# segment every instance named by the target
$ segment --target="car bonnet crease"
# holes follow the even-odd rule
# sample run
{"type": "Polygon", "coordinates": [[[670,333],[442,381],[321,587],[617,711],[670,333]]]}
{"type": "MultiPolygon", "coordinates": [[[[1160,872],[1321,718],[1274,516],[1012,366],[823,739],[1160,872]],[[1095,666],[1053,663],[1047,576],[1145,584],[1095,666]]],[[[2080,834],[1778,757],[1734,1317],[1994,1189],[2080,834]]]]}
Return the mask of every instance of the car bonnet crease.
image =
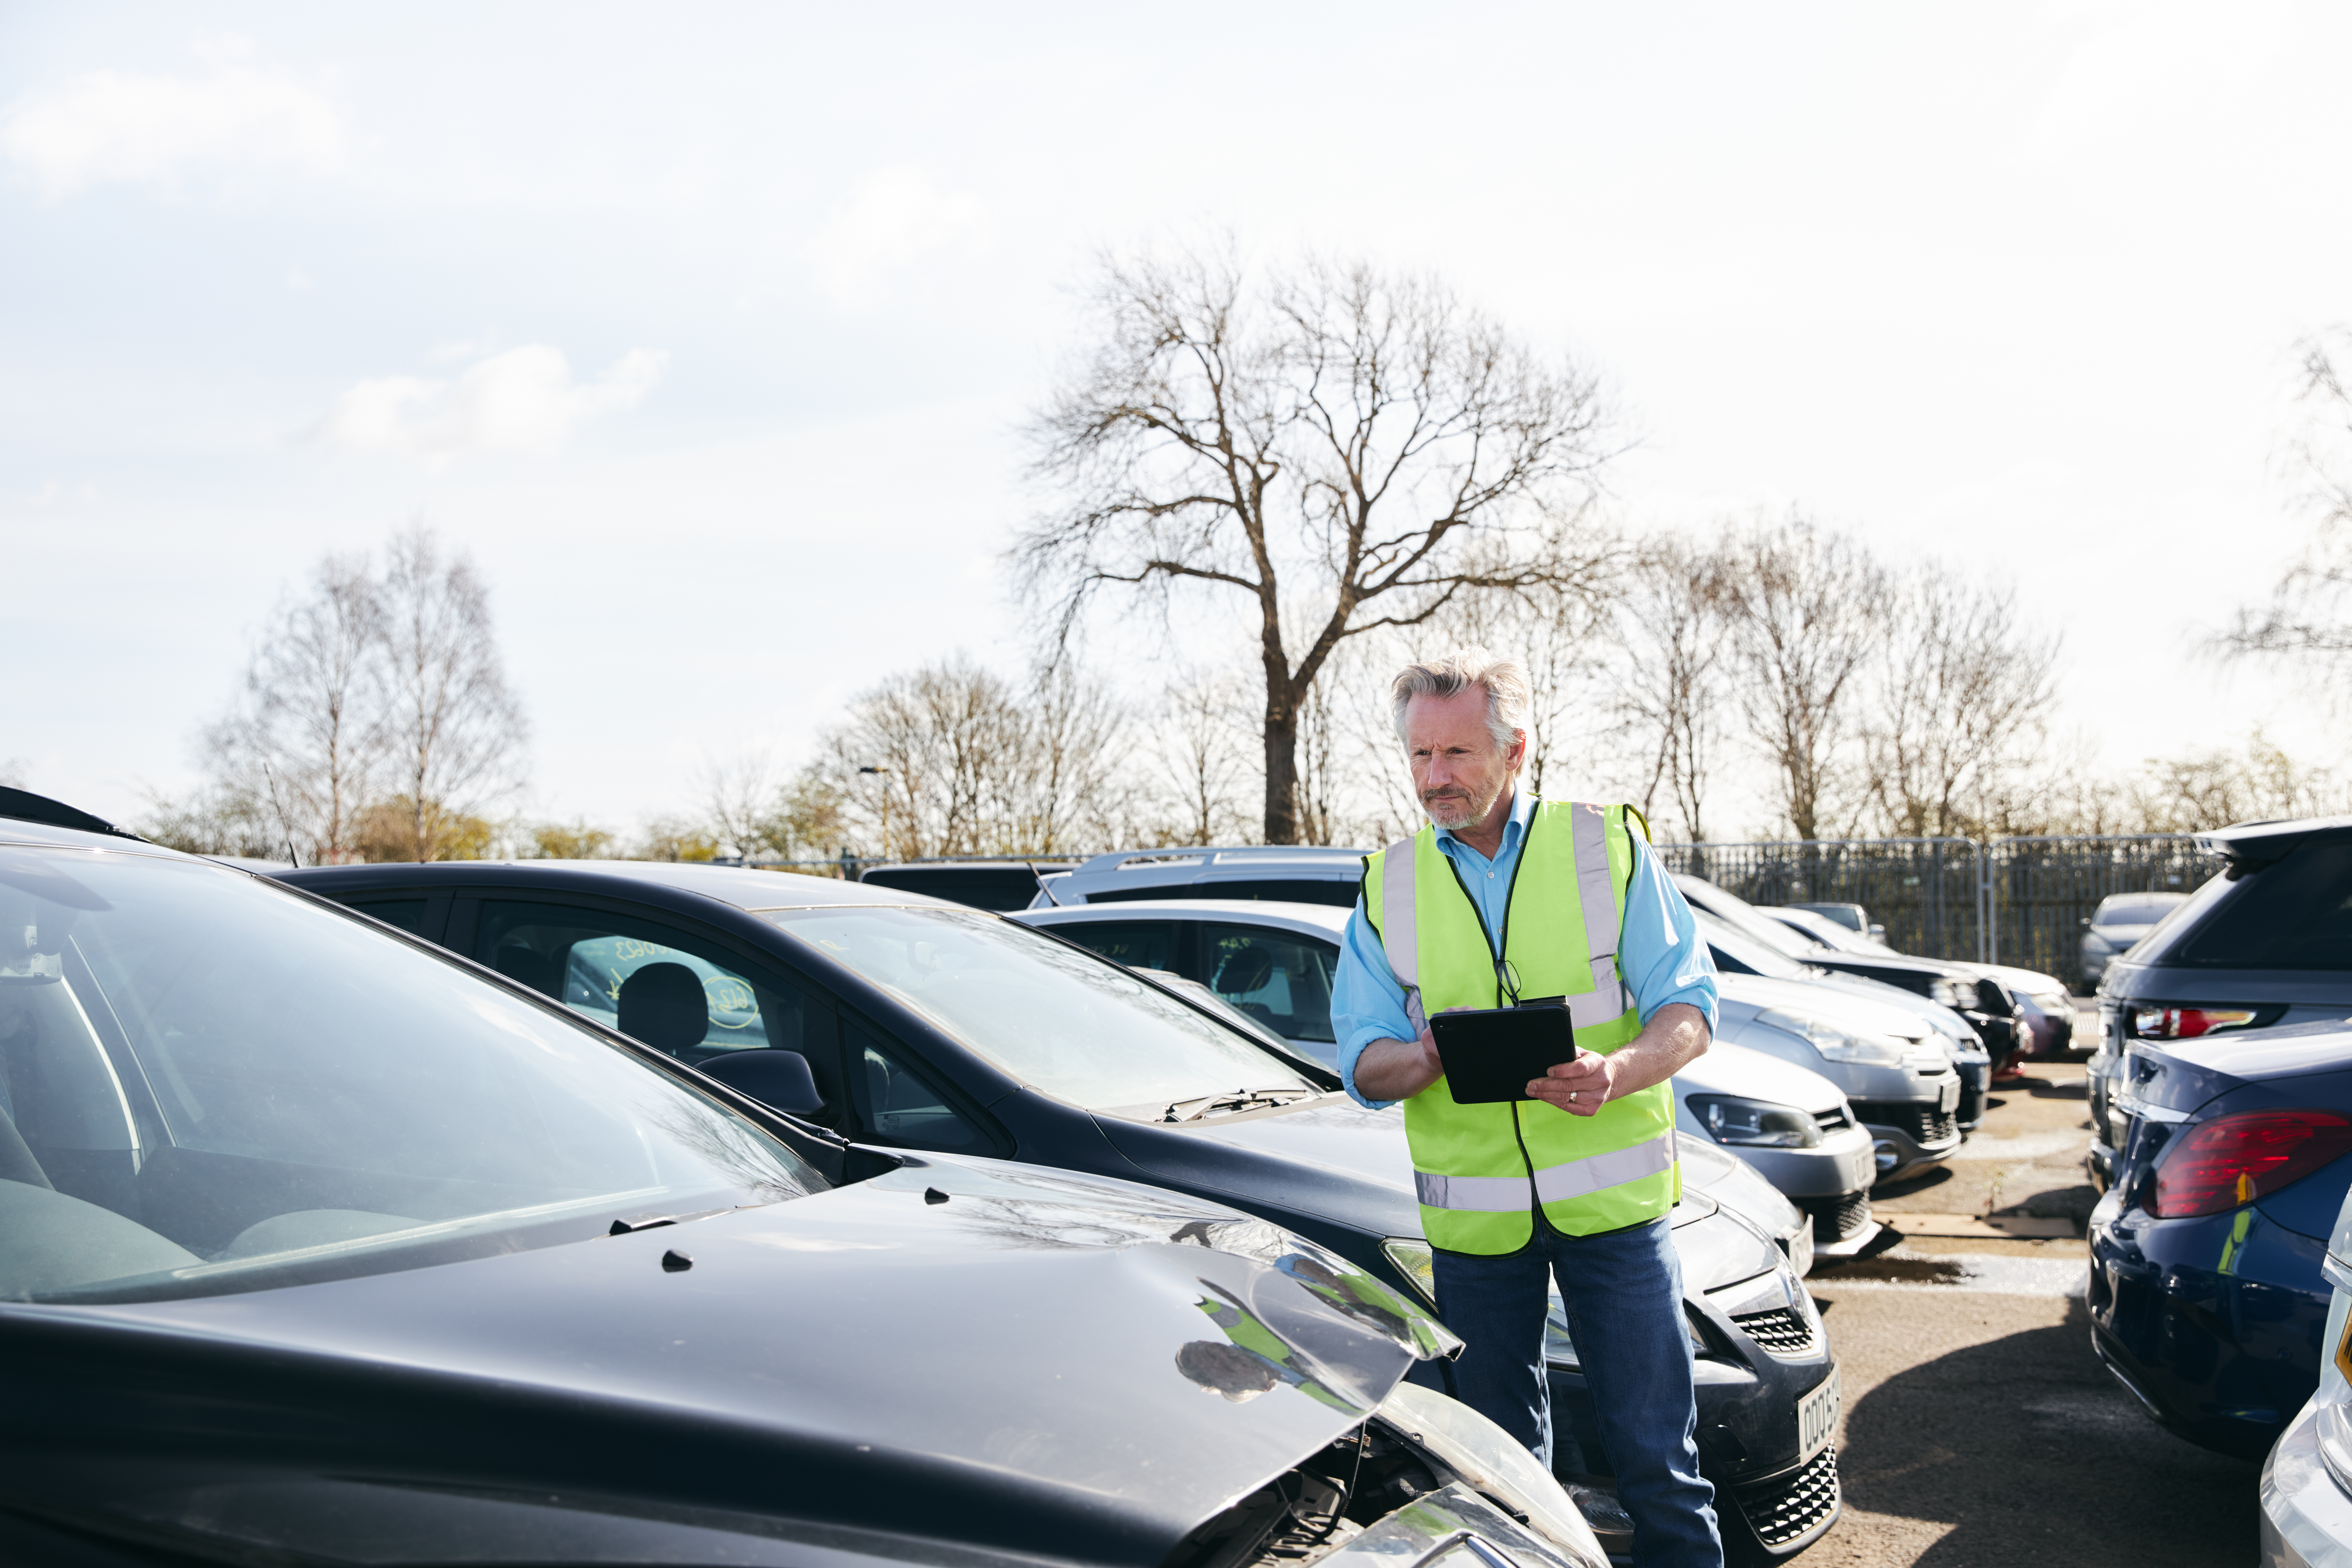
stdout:
{"type": "Polygon", "coordinates": [[[287,1289],[153,1302],[0,1307],[18,1377],[7,1492],[137,1496],[141,1465],[257,1466],[310,1475],[547,1489],[908,1534],[1059,1559],[1156,1563],[1199,1521],[1360,1423],[1419,1356],[1451,1347],[1450,1336],[1360,1276],[1339,1279],[1272,1226],[1180,1197],[987,1162],[916,1162],[857,1186],[698,1221],[477,1260],[287,1289]],[[149,1434],[140,1460],[121,1459],[121,1431],[131,1423],[149,1434]]]}

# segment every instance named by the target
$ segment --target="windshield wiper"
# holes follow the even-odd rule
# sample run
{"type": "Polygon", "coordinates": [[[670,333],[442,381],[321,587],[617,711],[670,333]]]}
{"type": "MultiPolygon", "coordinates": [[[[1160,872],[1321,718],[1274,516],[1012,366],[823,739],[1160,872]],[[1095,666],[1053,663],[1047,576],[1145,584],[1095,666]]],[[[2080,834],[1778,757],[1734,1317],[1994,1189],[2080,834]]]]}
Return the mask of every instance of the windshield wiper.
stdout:
{"type": "Polygon", "coordinates": [[[1164,1122],[1176,1122],[1195,1120],[1216,1111],[1244,1110],[1262,1105],[1286,1105],[1298,1099],[1313,1097],[1318,1091],[1312,1089],[1244,1089],[1226,1094],[1206,1096],[1169,1103],[1160,1120],[1164,1122]]]}

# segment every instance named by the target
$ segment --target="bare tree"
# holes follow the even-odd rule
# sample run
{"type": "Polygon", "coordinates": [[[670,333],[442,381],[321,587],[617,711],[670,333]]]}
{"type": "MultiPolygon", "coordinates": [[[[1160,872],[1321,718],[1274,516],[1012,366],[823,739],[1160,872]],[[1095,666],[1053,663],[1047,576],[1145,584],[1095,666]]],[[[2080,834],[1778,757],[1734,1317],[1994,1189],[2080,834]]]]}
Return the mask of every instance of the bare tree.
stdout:
{"type": "Polygon", "coordinates": [[[1838,775],[1857,719],[1856,677],[1881,645],[1886,574],[1856,542],[1795,518],[1777,526],[1756,525],[1729,534],[1721,549],[1723,603],[1729,614],[1730,643],[1738,667],[1738,694],[1749,735],[1771,763],[1778,803],[1796,838],[1817,839],[1842,781],[1838,775]]]}
{"type": "Polygon", "coordinates": [[[1662,794],[1679,819],[1679,836],[1692,842],[1705,841],[1704,805],[1721,744],[1727,700],[1723,680],[1727,605],[1723,564],[1714,553],[1677,536],[1654,540],[1642,553],[1616,610],[1616,641],[1622,652],[1614,686],[1616,704],[1643,744],[1642,811],[1654,822],[1664,819],[1657,803],[1662,794]]]}
{"type": "Polygon", "coordinates": [[[319,563],[306,595],[282,602],[252,656],[236,708],[205,734],[204,748],[226,796],[258,802],[276,818],[280,847],[310,863],[339,864],[359,858],[362,814],[373,801],[376,778],[385,760],[388,742],[382,593],[364,556],[330,555],[319,563]]]}
{"type": "Polygon", "coordinates": [[[1024,853],[1054,854],[1099,831],[1106,819],[1123,815],[1114,796],[1128,790],[1121,778],[1129,718],[1125,705],[1099,682],[1085,676],[1068,661],[1053,661],[1034,671],[1026,697],[1016,750],[1009,760],[1014,819],[1012,838],[1024,853]]]}
{"type": "Polygon", "coordinates": [[[1249,773],[1242,748],[1245,742],[1234,721],[1244,697],[1230,674],[1195,669],[1181,670],[1165,695],[1160,723],[1157,726],[1160,767],[1174,795],[1177,813],[1167,837],[1171,843],[1209,846],[1228,837],[1227,827],[1243,815],[1234,806],[1234,795],[1249,773]]]}
{"type": "Polygon", "coordinates": [[[774,821],[774,758],[769,751],[754,749],[741,752],[728,759],[706,761],[697,777],[705,814],[717,841],[730,857],[750,859],[778,847],[772,842],[774,821]]]}
{"type": "Polygon", "coordinates": [[[1032,422],[1035,472],[1061,499],[1020,537],[1013,553],[1029,595],[1052,606],[1063,646],[1100,590],[1142,590],[1167,599],[1180,586],[1239,596],[1253,619],[1263,680],[1264,836],[1269,843],[1295,843],[1300,832],[1298,744],[1303,706],[1342,640],[1381,627],[1420,624],[1465,594],[1591,587],[1614,560],[1610,545],[1578,539],[1582,500],[1605,458],[1602,405],[1593,375],[1569,361],[1548,361],[1433,279],[1309,260],[1260,282],[1230,257],[1196,251],[1105,261],[1093,297],[1102,332],[1092,355],[1073,370],[1032,422]]]}
{"type": "Polygon", "coordinates": [[[1009,771],[1016,764],[1022,719],[1014,689],[1001,677],[959,654],[954,658],[893,674],[851,701],[846,722],[828,738],[828,748],[843,778],[857,780],[861,787],[849,796],[849,822],[888,858],[980,853],[1000,850],[1009,771]]]}
{"type": "Polygon", "coordinates": [[[434,532],[419,524],[394,534],[383,588],[393,775],[405,827],[401,848],[420,862],[440,858],[471,832],[468,820],[520,784],[528,728],[520,705],[506,684],[486,589],[467,555],[445,555],[434,532]]]}
{"type": "MultiPolygon", "coordinates": [[[[2312,535],[2263,605],[2241,607],[2227,629],[2213,639],[2210,649],[2226,659],[2261,658],[2305,664],[2323,677],[2341,675],[2352,661],[2352,394],[2334,363],[2334,349],[2352,342],[2352,331],[2340,328],[2331,333],[2314,335],[2300,344],[2303,382],[2297,397],[2306,409],[2305,427],[2289,445],[2290,462],[2306,486],[2300,502],[2315,518],[2312,535]]],[[[2341,704],[2340,683],[2326,682],[2317,690],[2324,700],[2341,704]]]]}
{"type": "Polygon", "coordinates": [[[2024,763],[2022,750],[2040,739],[2055,700],[2054,668],[2060,638],[2023,627],[2012,590],[1969,584],[1941,565],[1928,564],[1910,575],[1893,595],[1883,616],[1884,651],[1874,663],[1878,709],[1864,741],[1869,791],[1888,831],[1905,837],[1977,836],[2003,791],[2004,773],[2024,763]]]}

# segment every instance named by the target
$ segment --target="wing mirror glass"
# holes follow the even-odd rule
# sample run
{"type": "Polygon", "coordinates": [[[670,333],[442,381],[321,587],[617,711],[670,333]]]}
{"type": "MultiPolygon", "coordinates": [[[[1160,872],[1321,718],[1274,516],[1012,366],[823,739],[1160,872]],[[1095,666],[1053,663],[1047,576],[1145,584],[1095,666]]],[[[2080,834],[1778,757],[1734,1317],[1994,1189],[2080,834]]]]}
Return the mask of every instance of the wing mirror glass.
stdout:
{"type": "Polygon", "coordinates": [[[798,1052],[778,1048],[759,1048],[729,1054],[701,1063],[699,1070],[736,1089],[780,1110],[803,1115],[820,1113],[825,1107],[805,1057],[798,1052]]]}

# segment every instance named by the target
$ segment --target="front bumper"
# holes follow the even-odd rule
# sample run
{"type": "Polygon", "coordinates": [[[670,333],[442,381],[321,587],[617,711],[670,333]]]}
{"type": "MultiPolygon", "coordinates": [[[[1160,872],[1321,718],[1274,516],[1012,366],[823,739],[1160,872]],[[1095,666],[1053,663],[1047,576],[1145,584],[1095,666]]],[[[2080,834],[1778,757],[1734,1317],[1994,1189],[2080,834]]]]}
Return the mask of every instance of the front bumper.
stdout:
{"type": "Polygon", "coordinates": [[[1868,1189],[1877,1176],[1871,1135],[1857,1126],[1834,1129],[1813,1149],[1726,1145],[1726,1149],[1752,1166],[1782,1194],[1805,1208],[1812,1199],[1836,1200],[1868,1189]]]}
{"type": "Polygon", "coordinates": [[[2320,1455],[2318,1429],[2321,1405],[2315,1401],[2306,1405],[2285,1428],[2263,1463],[2259,1489],[2261,1510],[2260,1568],[2352,1568],[2352,1500],[2336,1481],[2320,1455]]]}
{"type": "Polygon", "coordinates": [[[1874,1141],[1879,1182],[1899,1180],[1950,1158],[1965,1140],[1957,1111],[1942,1111],[1936,1101],[1854,1102],[1853,1111],[1874,1141]]]}

